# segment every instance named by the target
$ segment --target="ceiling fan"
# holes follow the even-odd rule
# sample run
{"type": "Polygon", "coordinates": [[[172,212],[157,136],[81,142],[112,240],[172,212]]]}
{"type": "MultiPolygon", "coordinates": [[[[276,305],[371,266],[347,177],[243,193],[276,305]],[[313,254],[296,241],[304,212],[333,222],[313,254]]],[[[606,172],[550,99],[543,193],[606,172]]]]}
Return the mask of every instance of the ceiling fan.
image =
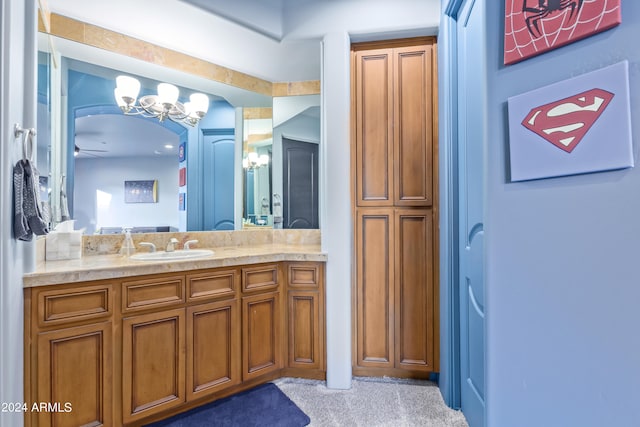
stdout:
{"type": "Polygon", "coordinates": [[[96,154],[91,154],[94,153],[105,153],[109,151],[107,150],[86,149],[81,149],[78,145],[74,145],[74,157],[76,157],[81,153],[96,157],[100,157],[100,156],[96,154]]]}

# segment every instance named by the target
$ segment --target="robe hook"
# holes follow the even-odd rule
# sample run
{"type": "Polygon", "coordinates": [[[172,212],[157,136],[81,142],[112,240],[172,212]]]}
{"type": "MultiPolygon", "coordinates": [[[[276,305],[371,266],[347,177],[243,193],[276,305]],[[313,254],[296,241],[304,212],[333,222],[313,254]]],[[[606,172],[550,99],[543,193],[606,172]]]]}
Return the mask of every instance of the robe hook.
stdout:
{"type": "Polygon", "coordinates": [[[14,126],[14,135],[16,139],[23,135],[24,137],[22,142],[23,160],[32,160],[34,149],[34,142],[33,138],[36,134],[36,130],[33,128],[22,128],[17,122],[14,126]],[[29,148],[27,145],[29,141],[29,148]]]}

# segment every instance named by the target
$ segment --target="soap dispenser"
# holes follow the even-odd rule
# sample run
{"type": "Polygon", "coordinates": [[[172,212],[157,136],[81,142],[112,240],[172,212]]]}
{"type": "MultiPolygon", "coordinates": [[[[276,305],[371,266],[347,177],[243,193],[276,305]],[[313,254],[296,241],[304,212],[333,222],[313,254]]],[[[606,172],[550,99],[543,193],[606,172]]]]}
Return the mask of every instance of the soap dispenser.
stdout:
{"type": "Polygon", "coordinates": [[[124,228],[124,232],[125,236],[123,243],[120,250],[120,254],[125,256],[129,256],[135,253],[135,247],[131,234],[131,228],[124,228]]]}

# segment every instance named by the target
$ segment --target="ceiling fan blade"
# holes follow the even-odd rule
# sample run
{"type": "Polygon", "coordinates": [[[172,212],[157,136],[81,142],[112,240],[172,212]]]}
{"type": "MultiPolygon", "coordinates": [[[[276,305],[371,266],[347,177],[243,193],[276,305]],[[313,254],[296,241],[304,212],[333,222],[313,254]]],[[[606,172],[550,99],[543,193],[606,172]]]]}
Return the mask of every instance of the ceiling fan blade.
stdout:
{"type": "Polygon", "coordinates": [[[74,134],[75,137],[80,136],[97,135],[101,135],[105,132],[101,131],[82,130],[80,131],[76,131],[74,134]]]}
{"type": "Polygon", "coordinates": [[[74,148],[75,153],[86,152],[108,152],[108,150],[91,149],[87,149],[81,148],[77,145],[75,145],[74,148]]]}

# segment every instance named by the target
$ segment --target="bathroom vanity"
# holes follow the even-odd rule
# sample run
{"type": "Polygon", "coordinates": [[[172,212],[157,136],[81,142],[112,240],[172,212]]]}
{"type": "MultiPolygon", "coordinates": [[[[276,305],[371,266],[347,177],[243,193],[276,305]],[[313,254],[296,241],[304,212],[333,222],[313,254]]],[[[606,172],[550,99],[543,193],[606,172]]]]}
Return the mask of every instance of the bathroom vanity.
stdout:
{"type": "Polygon", "coordinates": [[[327,258],[316,245],[267,244],[216,248],[212,257],[174,262],[137,262],[118,255],[87,256],[79,260],[47,262],[35,272],[25,276],[25,398],[28,405],[42,402],[51,403],[56,410],[25,413],[25,426],[142,425],[282,376],[325,379],[325,337],[324,264],[327,258]]]}

